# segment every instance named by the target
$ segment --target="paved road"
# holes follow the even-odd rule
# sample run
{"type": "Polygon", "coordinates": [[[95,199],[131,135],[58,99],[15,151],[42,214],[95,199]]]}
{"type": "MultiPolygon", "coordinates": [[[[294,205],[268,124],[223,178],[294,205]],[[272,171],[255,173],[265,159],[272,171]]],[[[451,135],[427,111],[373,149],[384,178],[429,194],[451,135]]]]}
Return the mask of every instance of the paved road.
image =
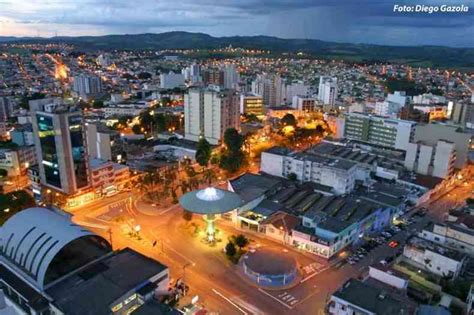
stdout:
{"type": "MultiPolygon", "coordinates": [[[[117,195],[100,201],[95,204],[74,211],[75,219],[82,223],[93,227],[96,232],[108,238],[112,236],[114,248],[130,247],[169,266],[172,278],[184,278],[190,287],[190,292],[180,305],[186,304],[192,296],[199,295],[201,301],[208,310],[226,314],[322,314],[328,296],[350,278],[365,274],[369,265],[395,253],[404,243],[409,236],[417,232],[431,220],[441,220],[449,209],[471,195],[472,185],[458,187],[453,191],[440,196],[425,205],[431,210],[428,215],[393,237],[401,244],[394,250],[383,243],[356,265],[340,264],[338,257],[329,264],[321,259],[307,254],[303,254],[257,235],[246,233],[252,240],[252,246],[270,246],[283,250],[291,250],[301,265],[303,276],[302,283],[290,289],[274,291],[259,289],[242,280],[234,265],[225,258],[222,252],[225,241],[229,235],[241,232],[221,221],[216,225],[221,232],[222,242],[212,248],[202,243],[199,234],[194,235],[194,227],[182,219],[182,210],[178,205],[164,209],[155,209],[148,205],[128,201],[129,193],[117,195]],[[132,238],[124,233],[119,223],[108,222],[105,214],[121,213],[128,219],[141,226],[141,241],[132,238]],[[135,208],[148,207],[146,211],[141,212],[135,208]],[[157,215],[149,215],[155,211],[157,215]],[[151,245],[156,240],[155,246],[151,245]]],[[[192,222],[203,228],[204,222],[196,215],[192,222]]]]}

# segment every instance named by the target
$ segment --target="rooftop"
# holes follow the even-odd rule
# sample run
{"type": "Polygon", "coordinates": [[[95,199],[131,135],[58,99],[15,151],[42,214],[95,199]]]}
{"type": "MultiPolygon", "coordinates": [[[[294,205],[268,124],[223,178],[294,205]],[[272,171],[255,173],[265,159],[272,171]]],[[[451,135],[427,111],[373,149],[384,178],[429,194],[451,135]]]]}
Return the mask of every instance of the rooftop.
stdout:
{"type": "Polygon", "coordinates": [[[239,195],[233,192],[212,187],[193,191],[187,193],[180,197],[179,204],[185,209],[194,213],[203,214],[218,214],[227,212],[237,208],[243,203],[239,195]]]}
{"type": "Polygon", "coordinates": [[[280,178],[264,174],[260,175],[250,173],[246,173],[242,175],[229,181],[230,185],[235,193],[239,194],[244,201],[247,202],[251,201],[283,185],[284,180],[280,178]]]}
{"type": "Polygon", "coordinates": [[[362,282],[355,279],[350,279],[337,291],[332,295],[335,297],[348,302],[355,306],[362,308],[370,312],[377,314],[391,315],[410,314],[404,303],[388,294],[383,290],[362,282]]]}
{"type": "Polygon", "coordinates": [[[427,240],[417,237],[413,237],[407,241],[407,245],[405,246],[410,246],[422,250],[427,250],[459,262],[464,259],[466,255],[457,251],[448,248],[431,242],[427,240]]]}
{"type": "Polygon", "coordinates": [[[54,299],[54,304],[61,309],[64,313],[73,315],[96,314],[108,314],[114,302],[125,294],[134,289],[138,289],[148,283],[148,279],[167,269],[167,267],[152,259],[126,248],[107,257],[73,274],[46,290],[46,293],[54,299]]]}

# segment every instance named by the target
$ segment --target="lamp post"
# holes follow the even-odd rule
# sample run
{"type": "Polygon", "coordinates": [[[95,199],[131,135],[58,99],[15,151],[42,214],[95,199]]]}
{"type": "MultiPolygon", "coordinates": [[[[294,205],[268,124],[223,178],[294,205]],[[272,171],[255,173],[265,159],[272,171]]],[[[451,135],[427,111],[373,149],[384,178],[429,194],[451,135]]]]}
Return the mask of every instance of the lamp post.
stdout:
{"type": "Polygon", "coordinates": [[[186,268],[192,264],[189,263],[187,263],[183,265],[183,281],[184,285],[186,283],[185,279],[186,273],[186,268]]]}
{"type": "Polygon", "coordinates": [[[137,237],[139,237],[139,234],[141,230],[141,226],[138,224],[134,227],[134,231],[135,231],[137,237]]]}

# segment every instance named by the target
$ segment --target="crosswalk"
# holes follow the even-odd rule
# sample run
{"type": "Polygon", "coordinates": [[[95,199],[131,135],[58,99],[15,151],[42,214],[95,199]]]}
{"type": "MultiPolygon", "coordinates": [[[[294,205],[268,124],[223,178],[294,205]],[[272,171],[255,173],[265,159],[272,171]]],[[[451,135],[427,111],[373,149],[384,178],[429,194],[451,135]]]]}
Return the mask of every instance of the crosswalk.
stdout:
{"type": "Polygon", "coordinates": [[[312,263],[301,268],[305,274],[311,274],[319,271],[325,266],[319,263],[315,262],[313,263],[312,263]]]}
{"type": "Polygon", "coordinates": [[[293,306],[299,302],[299,298],[298,300],[296,297],[289,293],[285,291],[285,292],[278,294],[278,299],[282,301],[284,303],[290,306],[293,306]]]}
{"type": "Polygon", "coordinates": [[[123,214],[127,214],[133,216],[137,215],[131,206],[129,200],[121,200],[108,205],[107,208],[107,212],[104,213],[98,217],[99,219],[109,221],[123,214]]]}

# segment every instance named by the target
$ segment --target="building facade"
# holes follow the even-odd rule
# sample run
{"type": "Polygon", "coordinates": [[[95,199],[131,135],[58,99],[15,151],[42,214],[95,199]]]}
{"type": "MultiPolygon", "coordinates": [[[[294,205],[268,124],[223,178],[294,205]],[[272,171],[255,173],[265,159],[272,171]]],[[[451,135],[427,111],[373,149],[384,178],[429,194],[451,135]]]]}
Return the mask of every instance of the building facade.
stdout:
{"type": "Polygon", "coordinates": [[[73,90],[81,97],[85,98],[96,95],[102,92],[102,85],[101,78],[97,76],[94,76],[81,74],[73,77],[73,90]]]}
{"type": "Polygon", "coordinates": [[[328,76],[321,76],[319,81],[318,98],[324,105],[329,105],[334,106],[337,97],[338,89],[337,78],[328,76]]]}
{"type": "Polygon", "coordinates": [[[455,144],[450,142],[439,140],[434,147],[422,142],[408,144],[404,165],[408,170],[413,171],[419,174],[428,175],[441,178],[445,178],[451,176],[454,172],[454,168],[456,157],[455,144]]]}
{"type": "Polygon", "coordinates": [[[336,194],[343,194],[351,192],[354,188],[357,168],[355,163],[316,155],[306,154],[300,154],[289,151],[283,148],[275,147],[262,153],[261,158],[261,165],[260,170],[265,173],[275,176],[288,178],[292,173],[300,182],[313,182],[327,186],[332,187],[336,194]]]}
{"type": "Polygon", "coordinates": [[[239,98],[238,94],[232,90],[226,90],[219,92],[207,89],[190,89],[185,96],[184,115],[185,135],[185,139],[197,142],[201,136],[205,137],[209,143],[214,145],[218,144],[222,141],[225,131],[230,128],[234,128],[238,130],[240,127],[240,121],[239,98]]]}
{"type": "Polygon", "coordinates": [[[406,151],[409,143],[413,141],[416,123],[409,121],[400,120],[360,113],[352,113],[346,114],[343,127],[344,131],[344,136],[349,139],[365,142],[382,146],[406,151]]]}
{"type": "Polygon", "coordinates": [[[36,151],[38,159],[41,181],[43,185],[68,195],[74,194],[79,191],[90,187],[90,174],[88,162],[87,146],[84,125],[84,121],[82,113],[67,105],[48,104],[31,108],[36,151]]]}
{"type": "Polygon", "coordinates": [[[246,115],[252,114],[258,116],[264,115],[265,111],[264,109],[264,105],[262,96],[257,95],[253,94],[241,94],[240,99],[240,113],[243,114],[248,114],[246,115]]]}

